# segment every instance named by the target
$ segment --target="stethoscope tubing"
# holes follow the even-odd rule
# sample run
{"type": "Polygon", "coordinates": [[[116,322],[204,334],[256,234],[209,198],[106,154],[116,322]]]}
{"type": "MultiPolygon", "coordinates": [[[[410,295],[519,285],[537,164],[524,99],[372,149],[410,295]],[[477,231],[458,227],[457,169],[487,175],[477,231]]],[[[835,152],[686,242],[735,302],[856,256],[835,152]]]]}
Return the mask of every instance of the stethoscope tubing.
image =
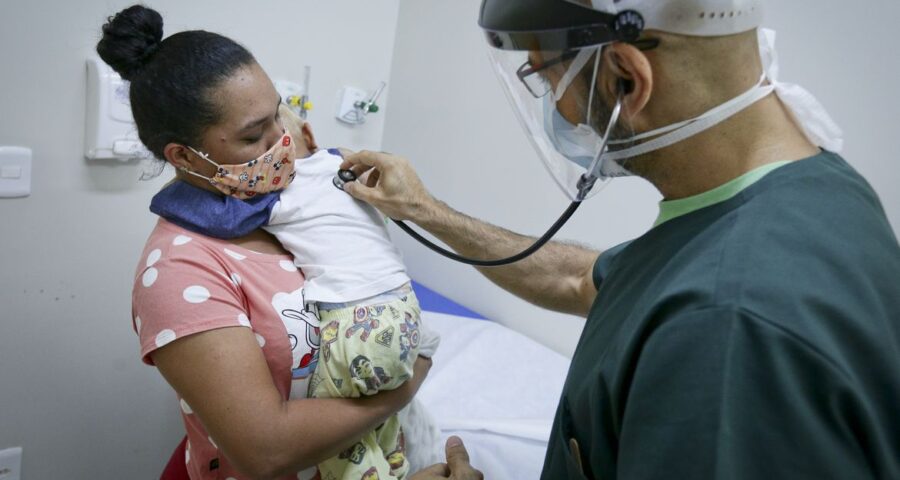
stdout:
{"type": "Polygon", "coordinates": [[[430,249],[446,257],[458,262],[478,267],[497,267],[511,264],[522,260],[530,256],[546,244],[570,218],[581,204],[581,201],[573,201],[546,233],[526,249],[512,256],[504,258],[493,260],[476,259],[462,256],[441,247],[428,240],[421,235],[404,222],[396,219],[390,219],[401,229],[415,239],[430,249]]]}

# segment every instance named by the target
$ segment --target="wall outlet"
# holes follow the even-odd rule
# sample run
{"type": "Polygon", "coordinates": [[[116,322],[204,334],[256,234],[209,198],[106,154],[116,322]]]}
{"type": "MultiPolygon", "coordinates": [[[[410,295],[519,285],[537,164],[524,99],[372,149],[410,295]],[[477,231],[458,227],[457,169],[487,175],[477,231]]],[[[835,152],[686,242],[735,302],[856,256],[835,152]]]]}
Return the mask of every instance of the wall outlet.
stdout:
{"type": "Polygon", "coordinates": [[[21,462],[23,449],[20,447],[16,447],[0,451],[0,480],[21,480],[21,462]]]}

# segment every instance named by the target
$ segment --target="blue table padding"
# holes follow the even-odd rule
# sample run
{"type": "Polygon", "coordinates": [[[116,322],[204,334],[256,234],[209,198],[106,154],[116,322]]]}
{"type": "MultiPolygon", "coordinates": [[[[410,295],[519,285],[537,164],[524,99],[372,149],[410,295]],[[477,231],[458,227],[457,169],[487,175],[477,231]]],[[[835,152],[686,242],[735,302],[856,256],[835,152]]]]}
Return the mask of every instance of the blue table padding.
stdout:
{"type": "Polygon", "coordinates": [[[479,314],[460,305],[432,290],[414,281],[413,280],[412,285],[415,292],[422,310],[471,318],[475,319],[488,320],[479,314]]]}

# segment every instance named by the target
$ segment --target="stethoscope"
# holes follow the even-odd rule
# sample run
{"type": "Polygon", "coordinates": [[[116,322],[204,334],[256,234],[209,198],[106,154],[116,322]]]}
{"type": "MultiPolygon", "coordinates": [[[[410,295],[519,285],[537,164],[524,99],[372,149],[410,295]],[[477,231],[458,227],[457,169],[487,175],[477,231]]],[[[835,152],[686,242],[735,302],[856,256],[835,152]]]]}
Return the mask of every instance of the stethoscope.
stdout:
{"type": "MultiPolygon", "coordinates": [[[[495,260],[483,260],[464,257],[443,248],[435,244],[422,236],[403,221],[395,219],[390,219],[402,230],[425,246],[438,253],[457,262],[479,267],[494,267],[512,264],[528,257],[545,245],[562,227],[572,216],[592,189],[599,177],[600,173],[601,159],[606,150],[608,140],[613,129],[617,123],[621,109],[621,92],[614,108],[596,156],[586,171],[579,179],[577,185],[578,193],[575,199],[544,235],[527,248],[519,253],[509,257],[495,260]]],[[[357,175],[351,170],[341,169],[333,178],[333,185],[343,191],[344,184],[357,180],[357,175]]]]}

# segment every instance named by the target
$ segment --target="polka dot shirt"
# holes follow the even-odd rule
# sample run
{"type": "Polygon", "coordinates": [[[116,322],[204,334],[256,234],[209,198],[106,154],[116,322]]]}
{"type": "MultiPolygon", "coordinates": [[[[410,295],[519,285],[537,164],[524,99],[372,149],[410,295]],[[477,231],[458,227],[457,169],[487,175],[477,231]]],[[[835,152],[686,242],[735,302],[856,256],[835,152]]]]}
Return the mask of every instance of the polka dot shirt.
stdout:
{"type": "MultiPolygon", "coordinates": [[[[319,338],[318,324],[303,312],[302,287],[304,280],[289,256],[260,254],[226,242],[189,231],[161,219],[147,241],[136,272],[132,297],[134,330],[139,335],[142,360],[152,366],[151,352],[186,336],[219,328],[236,327],[252,329],[262,350],[275,384],[284,399],[305,397],[309,378],[317,364],[319,338]]],[[[229,464],[190,407],[183,399],[178,399],[188,438],[185,460],[192,479],[243,479],[229,464]]],[[[315,472],[305,472],[285,478],[311,478],[315,472]]]]}

